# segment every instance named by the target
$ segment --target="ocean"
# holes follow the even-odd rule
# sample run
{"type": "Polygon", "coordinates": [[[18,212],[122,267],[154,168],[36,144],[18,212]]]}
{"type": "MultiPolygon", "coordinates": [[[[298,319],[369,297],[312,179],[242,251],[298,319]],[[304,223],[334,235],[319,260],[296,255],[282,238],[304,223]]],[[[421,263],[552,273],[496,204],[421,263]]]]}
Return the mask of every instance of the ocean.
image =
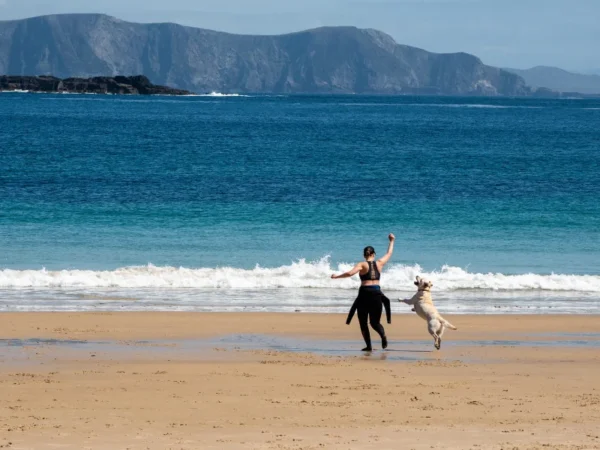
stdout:
{"type": "MultiPolygon", "coordinates": [[[[380,256],[386,252],[388,232],[397,236],[395,254],[382,274],[382,289],[391,299],[412,296],[416,274],[431,278],[438,310],[449,313],[600,314],[600,100],[556,100],[493,98],[328,96],[250,96],[144,97],[2,93],[0,97],[0,311],[231,311],[346,312],[359,287],[356,279],[330,280],[331,273],[346,270],[361,259],[363,246],[373,245],[380,256]]],[[[410,313],[406,305],[394,304],[394,313],[410,313]]]]}

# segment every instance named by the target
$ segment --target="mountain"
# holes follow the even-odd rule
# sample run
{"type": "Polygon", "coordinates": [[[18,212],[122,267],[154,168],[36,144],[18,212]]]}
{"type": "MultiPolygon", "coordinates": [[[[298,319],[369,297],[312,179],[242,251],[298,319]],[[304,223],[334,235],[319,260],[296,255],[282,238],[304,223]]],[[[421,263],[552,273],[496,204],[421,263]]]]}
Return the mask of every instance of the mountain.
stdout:
{"type": "Polygon", "coordinates": [[[587,75],[572,73],[556,67],[537,66],[527,70],[511,69],[504,69],[520,76],[525,80],[527,84],[535,88],[542,87],[548,88],[560,92],[577,92],[585,94],[600,94],[600,75],[587,75]]]}
{"type": "Polygon", "coordinates": [[[465,53],[437,54],[416,48],[397,44],[390,36],[375,30],[350,27],[328,27],[277,36],[260,36],[238,35],[182,26],[170,23],[150,24],[129,23],[109,16],[96,14],[67,14],[0,22],[0,74],[19,75],[51,75],[63,78],[143,74],[155,83],[198,92],[313,93],[417,93],[463,95],[528,95],[530,91],[522,78],[506,71],[485,65],[477,57],[465,53]]]}

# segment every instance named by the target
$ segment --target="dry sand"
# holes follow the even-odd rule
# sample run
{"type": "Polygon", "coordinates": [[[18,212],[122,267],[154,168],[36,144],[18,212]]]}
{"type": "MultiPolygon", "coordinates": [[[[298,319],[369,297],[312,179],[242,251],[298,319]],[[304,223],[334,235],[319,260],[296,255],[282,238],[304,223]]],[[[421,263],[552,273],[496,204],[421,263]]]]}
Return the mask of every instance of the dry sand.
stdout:
{"type": "Polygon", "coordinates": [[[460,330],[447,333],[441,352],[434,351],[424,323],[414,315],[394,316],[394,324],[386,326],[391,343],[389,352],[376,351],[367,357],[354,350],[362,345],[357,323],[346,326],[342,315],[279,314],[129,313],[0,313],[0,448],[21,449],[168,449],[600,449],[600,318],[592,316],[460,316],[448,317],[460,330]],[[296,352],[259,348],[266,344],[292,346],[296,352]]]}

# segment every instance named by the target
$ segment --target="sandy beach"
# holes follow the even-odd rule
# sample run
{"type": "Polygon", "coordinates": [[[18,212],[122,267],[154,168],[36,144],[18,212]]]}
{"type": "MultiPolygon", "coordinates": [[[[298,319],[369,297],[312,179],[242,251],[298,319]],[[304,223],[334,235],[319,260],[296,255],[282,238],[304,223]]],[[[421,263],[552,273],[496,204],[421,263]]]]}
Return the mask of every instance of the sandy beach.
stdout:
{"type": "Polygon", "coordinates": [[[385,326],[390,340],[389,351],[382,352],[374,339],[375,352],[367,356],[357,351],[362,345],[357,322],[345,326],[345,316],[330,314],[278,314],[124,313],[0,313],[0,448],[21,449],[167,449],[470,449],[600,449],[600,329],[598,316],[448,316],[460,330],[447,333],[441,352],[434,351],[423,321],[412,315],[394,316],[392,325],[385,326]]]}

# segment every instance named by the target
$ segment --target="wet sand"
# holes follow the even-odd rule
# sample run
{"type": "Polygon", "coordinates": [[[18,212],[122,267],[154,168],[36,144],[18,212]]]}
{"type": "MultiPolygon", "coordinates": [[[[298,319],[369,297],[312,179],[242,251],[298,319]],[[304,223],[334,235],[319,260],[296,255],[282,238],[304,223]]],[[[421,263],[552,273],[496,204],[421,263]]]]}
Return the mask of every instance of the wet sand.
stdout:
{"type": "Polygon", "coordinates": [[[181,449],[432,449],[593,449],[600,448],[600,320],[595,316],[460,316],[448,317],[460,330],[447,331],[441,352],[434,351],[424,322],[413,315],[397,315],[386,328],[390,339],[390,351],[377,350],[368,356],[355,350],[362,347],[357,321],[346,327],[344,316],[300,314],[112,313],[6,313],[0,317],[0,448],[181,449]]]}

